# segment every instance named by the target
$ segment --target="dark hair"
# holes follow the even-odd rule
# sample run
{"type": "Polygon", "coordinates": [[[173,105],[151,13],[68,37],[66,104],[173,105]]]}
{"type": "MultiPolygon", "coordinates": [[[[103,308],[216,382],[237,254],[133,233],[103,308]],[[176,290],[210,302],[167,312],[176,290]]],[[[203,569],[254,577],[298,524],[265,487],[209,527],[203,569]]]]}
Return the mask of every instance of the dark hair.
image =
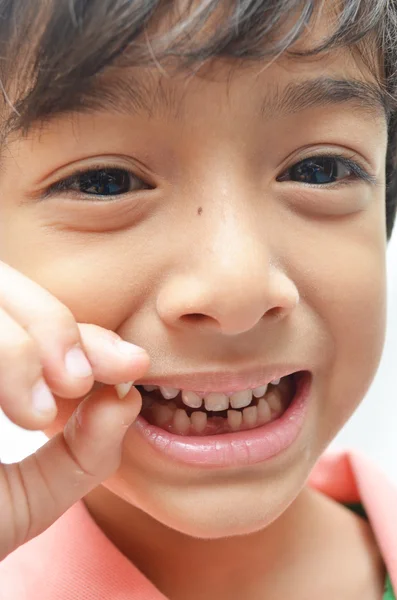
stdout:
{"type": "Polygon", "coordinates": [[[387,234],[390,239],[395,217],[397,193],[397,0],[307,0],[186,0],[182,10],[180,2],[169,0],[0,0],[0,86],[3,94],[2,129],[4,137],[17,128],[27,132],[32,124],[62,112],[88,106],[99,78],[111,66],[161,65],[164,60],[188,69],[213,57],[229,57],[237,60],[273,57],[285,52],[292,52],[294,43],[300,39],[319,10],[334,8],[334,30],[325,40],[301,54],[315,54],[343,46],[358,50],[376,77],[386,101],[389,137],[386,164],[386,198],[387,234]]]}

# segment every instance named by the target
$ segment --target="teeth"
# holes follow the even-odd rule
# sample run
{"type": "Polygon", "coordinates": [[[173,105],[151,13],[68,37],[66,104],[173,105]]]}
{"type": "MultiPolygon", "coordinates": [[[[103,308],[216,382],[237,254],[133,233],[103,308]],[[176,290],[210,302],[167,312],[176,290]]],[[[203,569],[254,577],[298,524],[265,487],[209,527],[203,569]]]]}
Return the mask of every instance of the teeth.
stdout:
{"type": "Polygon", "coordinates": [[[247,406],[251,403],[253,394],[252,390],[245,390],[243,391],[237,392],[231,395],[230,398],[230,403],[232,407],[236,409],[238,408],[242,408],[247,406]]]}
{"type": "MultiPolygon", "coordinates": [[[[203,435],[210,423],[207,413],[203,411],[193,411],[190,418],[185,410],[177,407],[176,403],[171,401],[166,404],[154,401],[151,408],[154,422],[157,426],[171,428],[171,431],[180,435],[203,435]]],[[[263,397],[258,400],[257,406],[250,406],[246,407],[242,410],[227,409],[227,425],[230,431],[239,431],[242,427],[246,429],[255,427],[259,425],[263,425],[277,418],[274,414],[282,412],[283,406],[279,390],[276,390],[268,392],[266,401],[263,397]]],[[[219,407],[219,398],[217,401],[219,407]]]]}
{"type": "Polygon", "coordinates": [[[172,399],[176,397],[179,393],[180,390],[174,388],[168,387],[160,387],[160,391],[164,398],[167,399],[172,399]]]}
{"type": "Polygon", "coordinates": [[[184,409],[176,409],[173,420],[173,426],[177,433],[184,435],[187,434],[189,430],[191,425],[191,421],[189,417],[184,409]]]}
{"type": "Polygon", "coordinates": [[[160,427],[172,421],[173,416],[175,411],[171,410],[173,409],[168,406],[155,402],[152,409],[156,425],[160,427]]]}
{"type": "Polygon", "coordinates": [[[261,398],[258,403],[258,419],[260,424],[264,424],[270,421],[272,415],[270,407],[267,401],[263,398],[261,398]]]}
{"type": "Polygon", "coordinates": [[[228,410],[227,415],[228,423],[231,429],[235,431],[240,429],[242,422],[242,418],[243,416],[241,412],[237,410],[228,410]]]}
{"type": "MultiPolygon", "coordinates": [[[[252,400],[252,397],[259,398],[263,397],[267,393],[268,385],[263,385],[253,389],[243,390],[230,395],[219,393],[211,393],[206,395],[214,400],[214,406],[220,405],[226,408],[213,408],[209,410],[225,410],[227,407],[224,399],[225,395],[229,398],[230,404],[233,408],[242,408],[249,405],[252,400]]],[[[193,391],[183,390],[165,386],[160,387],[156,385],[147,384],[142,387],[148,392],[152,392],[159,389],[164,398],[168,400],[177,397],[181,391],[183,403],[192,408],[200,408],[202,405],[202,398],[204,394],[201,394],[193,391]]],[[[270,381],[271,385],[276,386],[281,382],[281,377],[270,381]]]]}
{"type": "Polygon", "coordinates": [[[267,390],[268,385],[264,385],[254,389],[252,392],[254,397],[257,398],[262,398],[265,394],[267,390]]]}
{"type": "Polygon", "coordinates": [[[115,387],[117,394],[120,400],[126,397],[130,390],[133,385],[134,382],[126,382],[128,383],[124,383],[116,384],[115,387]]]}
{"type": "Polygon", "coordinates": [[[251,427],[255,426],[257,424],[258,416],[258,410],[256,406],[252,406],[250,407],[244,408],[243,413],[243,422],[245,426],[251,427]]]}
{"type": "MultiPolygon", "coordinates": [[[[284,411],[284,405],[282,397],[282,385],[277,387],[282,379],[275,379],[271,382],[272,386],[269,390],[268,385],[259,386],[254,389],[242,390],[229,395],[224,393],[214,392],[206,394],[187,390],[181,390],[165,386],[160,387],[153,385],[143,385],[144,389],[149,392],[159,389],[163,397],[168,401],[166,405],[156,402],[152,406],[155,421],[158,426],[171,425],[176,432],[182,435],[186,435],[190,429],[196,434],[200,434],[205,431],[208,425],[208,415],[202,410],[192,412],[190,417],[184,409],[177,405],[178,401],[171,401],[181,393],[182,402],[188,407],[199,410],[204,404],[207,411],[217,412],[226,411],[229,430],[234,431],[238,430],[242,427],[249,428],[265,424],[278,417],[284,411]],[[257,399],[256,406],[250,406],[253,398],[257,399]]],[[[134,383],[130,382],[116,386],[119,394],[123,397],[128,393],[134,383]]],[[[150,396],[145,398],[150,401],[150,396]]]]}
{"type": "Polygon", "coordinates": [[[204,397],[205,408],[209,411],[221,411],[229,409],[229,399],[227,395],[220,393],[210,393],[204,397]]]}
{"type": "Polygon", "coordinates": [[[201,411],[196,411],[192,413],[190,418],[193,430],[197,433],[201,433],[206,429],[207,425],[207,415],[205,412],[201,411]]]}
{"type": "Polygon", "coordinates": [[[283,408],[283,406],[282,401],[280,397],[279,392],[273,391],[272,390],[267,396],[266,400],[270,408],[275,412],[281,412],[283,408]]]}
{"type": "Polygon", "coordinates": [[[146,391],[151,392],[158,388],[157,387],[156,385],[144,385],[143,387],[146,391]]]}
{"type": "Polygon", "coordinates": [[[202,399],[199,395],[194,392],[190,391],[184,391],[186,390],[182,391],[182,400],[184,404],[192,408],[200,408],[202,405],[202,399]]]}

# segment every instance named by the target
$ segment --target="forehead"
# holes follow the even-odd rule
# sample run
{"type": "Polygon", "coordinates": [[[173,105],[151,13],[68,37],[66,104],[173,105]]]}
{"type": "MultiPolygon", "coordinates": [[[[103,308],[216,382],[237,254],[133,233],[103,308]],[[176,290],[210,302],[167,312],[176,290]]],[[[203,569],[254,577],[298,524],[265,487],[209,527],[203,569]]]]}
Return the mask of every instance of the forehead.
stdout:
{"type": "Polygon", "coordinates": [[[171,75],[159,69],[137,68],[112,69],[97,81],[86,104],[92,110],[160,118],[175,118],[181,121],[188,120],[192,113],[203,112],[210,106],[213,113],[236,105],[250,112],[254,111],[262,118],[269,119],[295,113],[313,107],[347,104],[377,119],[384,120],[388,110],[386,97],[372,72],[357,63],[358,59],[347,49],[340,49],[334,52],[315,57],[284,57],[272,63],[247,62],[238,64],[229,60],[213,60],[194,74],[183,72],[171,75]]]}

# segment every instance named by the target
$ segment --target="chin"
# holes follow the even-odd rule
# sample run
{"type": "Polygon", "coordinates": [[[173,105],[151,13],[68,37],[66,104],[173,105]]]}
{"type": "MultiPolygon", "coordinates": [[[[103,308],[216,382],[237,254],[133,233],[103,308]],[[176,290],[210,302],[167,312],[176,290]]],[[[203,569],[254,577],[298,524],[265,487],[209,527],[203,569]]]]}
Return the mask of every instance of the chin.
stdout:
{"type": "Polygon", "coordinates": [[[156,515],[156,519],[164,525],[181,533],[190,537],[202,539],[219,539],[236,536],[252,534],[257,532],[267,527],[277,517],[267,513],[249,514],[242,515],[239,510],[231,512],[207,510],[202,511],[198,506],[196,511],[185,515],[167,514],[156,515]]]}
{"type": "Polygon", "coordinates": [[[255,482],[250,478],[237,481],[217,481],[182,485],[174,486],[165,484],[143,489],[137,486],[129,492],[124,489],[124,494],[118,493],[114,486],[109,489],[159,523],[180,533],[194,538],[213,539],[252,534],[261,531],[280,517],[293,503],[303,489],[308,473],[302,466],[285,474],[282,480],[258,477],[255,482]]]}

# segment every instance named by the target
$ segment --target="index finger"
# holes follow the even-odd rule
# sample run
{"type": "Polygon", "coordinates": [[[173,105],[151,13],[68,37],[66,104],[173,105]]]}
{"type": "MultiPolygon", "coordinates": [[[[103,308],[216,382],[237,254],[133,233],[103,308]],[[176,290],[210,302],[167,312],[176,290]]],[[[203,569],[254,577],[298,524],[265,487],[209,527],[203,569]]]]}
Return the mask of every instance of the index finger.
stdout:
{"type": "Polygon", "coordinates": [[[22,326],[36,343],[38,355],[43,368],[44,377],[51,388],[57,395],[64,397],[78,397],[88,392],[94,380],[91,366],[81,346],[81,338],[79,329],[71,311],[54,296],[38,284],[5,263],[0,262],[0,305],[18,324],[22,326]]]}

